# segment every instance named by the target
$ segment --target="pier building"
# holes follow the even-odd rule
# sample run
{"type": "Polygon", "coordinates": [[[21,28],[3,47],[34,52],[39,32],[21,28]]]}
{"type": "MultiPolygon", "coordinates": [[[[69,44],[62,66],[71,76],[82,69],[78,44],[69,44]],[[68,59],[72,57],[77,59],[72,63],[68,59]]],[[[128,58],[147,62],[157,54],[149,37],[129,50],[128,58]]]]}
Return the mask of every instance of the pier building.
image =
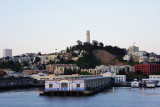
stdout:
{"type": "Polygon", "coordinates": [[[49,80],[45,81],[45,91],[42,93],[39,94],[43,95],[47,95],[48,93],[53,94],[53,93],[56,94],[60,92],[65,94],[66,92],[69,93],[77,92],[85,94],[91,94],[105,88],[107,88],[107,86],[111,85],[111,77],[95,76],[70,76],[68,77],[63,77],[65,78],[59,77],[61,78],[56,78],[53,80],[49,80]]]}
{"type": "Polygon", "coordinates": [[[15,88],[16,87],[29,86],[33,84],[34,83],[34,79],[27,77],[10,77],[6,78],[0,78],[0,88],[13,88],[14,87],[15,88]]]}

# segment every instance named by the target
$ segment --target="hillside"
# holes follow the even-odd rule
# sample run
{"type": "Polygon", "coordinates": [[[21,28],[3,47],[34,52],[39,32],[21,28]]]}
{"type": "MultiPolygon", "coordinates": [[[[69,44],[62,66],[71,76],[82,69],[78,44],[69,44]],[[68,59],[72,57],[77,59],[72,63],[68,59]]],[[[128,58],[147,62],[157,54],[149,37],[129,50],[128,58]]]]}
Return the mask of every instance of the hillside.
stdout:
{"type": "Polygon", "coordinates": [[[88,43],[86,42],[82,43],[79,39],[77,42],[77,45],[72,46],[71,45],[69,49],[68,46],[66,50],[68,52],[73,52],[77,50],[81,51],[85,51],[86,52],[84,56],[83,54],[83,57],[79,58],[78,60],[73,62],[73,61],[69,63],[74,63],[78,65],[79,67],[83,69],[86,68],[94,68],[99,65],[125,65],[122,63],[125,63],[122,58],[123,58],[124,55],[126,55],[126,49],[122,48],[117,47],[119,46],[112,46],[108,45],[104,46],[105,45],[101,42],[99,42],[95,40],[92,41],[92,43],[88,43]]]}
{"type": "Polygon", "coordinates": [[[117,60],[117,59],[115,55],[113,55],[108,52],[104,50],[93,50],[92,52],[95,57],[99,60],[100,60],[101,64],[108,65],[122,64],[117,60]]]}

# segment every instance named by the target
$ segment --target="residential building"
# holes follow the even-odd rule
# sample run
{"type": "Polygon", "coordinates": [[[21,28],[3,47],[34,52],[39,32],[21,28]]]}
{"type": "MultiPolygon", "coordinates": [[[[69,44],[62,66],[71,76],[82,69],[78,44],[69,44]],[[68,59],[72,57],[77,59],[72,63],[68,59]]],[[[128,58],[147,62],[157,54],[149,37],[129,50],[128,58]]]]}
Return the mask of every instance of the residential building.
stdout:
{"type": "Polygon", "coordinates": [[[124,68],[125,72],[134,72],[134,66],[126,65],[121,66],[119,65],[110,65],[108,66],[102,65],[100,66],[96,66],[95,70],[101,73],[109,72],[113,73],[117,73],[118,74],[120,70],[123,70],[124,68]]]}
{"type": "Polygon", "coordinates": [[[61,59],[66,60],[71,60],[72,56],[72,54],[70,53],[62,53],[60,56],[61,59]]]}
{"type": "Polygon", "coordinates": [[[106,71],[110,72],[110,66],[100,65],[101,66],[96,66],[95,70],[101,73],[108,72],[106,71]]]}
{"type": "Polygon", "coordinates": [[[139,51],[134,53],[136,54],[140,57],[148,55],[147,54],[147,52],[145,51],[139,51]]]}
{"type": "Polygon", "coordinates": [[[46,65],[46,71],[51,72],[53,72],[55,74],[64,74],[65,69],[69,69],[78,71],[79,69],[79,67],[75,64],[51,64],[53,65],[49,64],[51,65],[46,65]]]}
{"type": "Polygon", "coordinates": [[[148,56],[142,56],[140,57],[139,58],[139,63],[148,63],[148,56]]]}
{"type": "Polygon", "coordinates": [[[49,59],[50,61],[54,61],[55,59],[56,57],[57,59],[58,55],[49,55],[49,59]]]}
{"type": "Polygon", "coordinates": [[[22,73],[24,75],[31,75],[41,73],[47,73],[47,71],[43,70],[23,70],[22,73]]]}
{"type": "Polygon", "coordinates": [[[123,59],[123,60],[128,61],[132,60],[131,59],[131,55],[128,54],[124,56],[123,59]]]}
{"type": "Polygon", "coordinates": [[[93,75],[100,75],[101,73],[102,72],[95,69],[81,69],[81,72],[87,71],[89,73],[93,75]]]}
{"type": "Polygon", "coordinates": [[[130,46],[132,47],[129,47],[129,53],[128,51],[129,55],[131,55],[135,53],[135,52],[139,52],[139,47],[134,46],[130,46]]]}
{"type": "Polygon", "coordinates": [[[0,71],[0,77],[4,77],[6,74],[4,71],[0,71]]]}
{"type": "Polygon", "coordinates": [[[10,69],[0,69],[0,71],[2,71],[6,73],[7,75],[12,74],[14,74],[16,72],[10,69]]]}
{"type": "Polygon", "coordinates": [[[100,75],[103,75],[103,77],[110,77],[114,78],[116,75],[116,73],[107,72],[100,75]]]}
{"type": "Polygon", "coordinates": [[[160,72],[160,64],[138,64],[134,65],[134,72],[138,71],[139,70],[144,74],[148,75],[151,74],[155,74],[156,72],[160,72]]]}
{"type": "Polygon", "coordinates": [[[158,55],[152,52],[153,53],[149,53],[149,57],[157,57],[158,55]]]}
{"type": "Polygon", "coordinates": [[[153,63],[154,62],[160,62],[160,59],[156,57],[149,57],[149,62],[153,63]]]}

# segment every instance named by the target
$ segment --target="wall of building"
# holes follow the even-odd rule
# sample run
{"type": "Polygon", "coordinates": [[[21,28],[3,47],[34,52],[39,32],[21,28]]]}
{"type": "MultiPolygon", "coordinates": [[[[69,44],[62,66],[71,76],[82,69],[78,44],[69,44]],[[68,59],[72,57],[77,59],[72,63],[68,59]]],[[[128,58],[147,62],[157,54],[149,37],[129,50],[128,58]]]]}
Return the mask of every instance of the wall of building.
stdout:
{"type": "Polygon", "coordinates": [[[84,91],[84,80],[55,80],[51,81],[46,81],[45,84],[45,91],[84,91]]]}
{"type": "Polygon", "coordinates": [[[116,75],[115,78],[115,83],[122,83],[126,82],[126,75],[116,75]]]}
{"type": "Polygon", "coordinates": [[[81,91],[88,90],[96,88],[103,86],[104,86],[108,85],[111,81],[111,78],[109,77],[90,77],[92,78],[72,79],[59,79],[58,81],[58,79],[50,81],[45,81],[45,91],[81,91]]]}
{"type": "Polygon", "coordinates": [[[135,72],[139,70],[144,74],[149,75],[149,74],[153,74],[160,71],[160,64],[137,64],[135,65],[134,66],[134,72],[135,72]]]}
{"type": "Polygon", "coordinates": [[[6,88],[13,87],[17,87],[24,86],[33,85],[34,81],[34,79],[26,77],[16,77],[18,78],[14,77],[12,78],[0,78],[0,88],[6,88]]]}
{"type": "Polygon", "coordinates": [[[160,79],[160,75],[149,75],[149,79],[160,79]]]}

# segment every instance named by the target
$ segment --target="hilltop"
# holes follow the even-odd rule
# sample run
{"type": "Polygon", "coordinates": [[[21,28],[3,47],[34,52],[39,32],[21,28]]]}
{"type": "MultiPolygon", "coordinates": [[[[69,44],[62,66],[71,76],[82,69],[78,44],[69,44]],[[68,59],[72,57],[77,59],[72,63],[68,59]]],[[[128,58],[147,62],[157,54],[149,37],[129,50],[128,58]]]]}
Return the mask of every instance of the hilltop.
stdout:
{"type": "Polygon", "coordinates": [[[111,46],[103,46],[105,45],[101,42],[95,41],[94,39],[93,43],[82,43],[82,42],[78,40],[77,43],[78,44],[74,46],[70,46],[70,49],[67,47],[66,51],[69,52],[73,53],[75,50],[84,51],[85,53],[82,58],[80,58],[76,61],[71,62],[74,63],[78,65],[79,67],[84,68],[94,68],[98,65],[114,65],[119,64],[123,65],[122,61],[122,57],[126,54],[126,49],[122,49],[116,46],[115,47],[111,46]]]}

